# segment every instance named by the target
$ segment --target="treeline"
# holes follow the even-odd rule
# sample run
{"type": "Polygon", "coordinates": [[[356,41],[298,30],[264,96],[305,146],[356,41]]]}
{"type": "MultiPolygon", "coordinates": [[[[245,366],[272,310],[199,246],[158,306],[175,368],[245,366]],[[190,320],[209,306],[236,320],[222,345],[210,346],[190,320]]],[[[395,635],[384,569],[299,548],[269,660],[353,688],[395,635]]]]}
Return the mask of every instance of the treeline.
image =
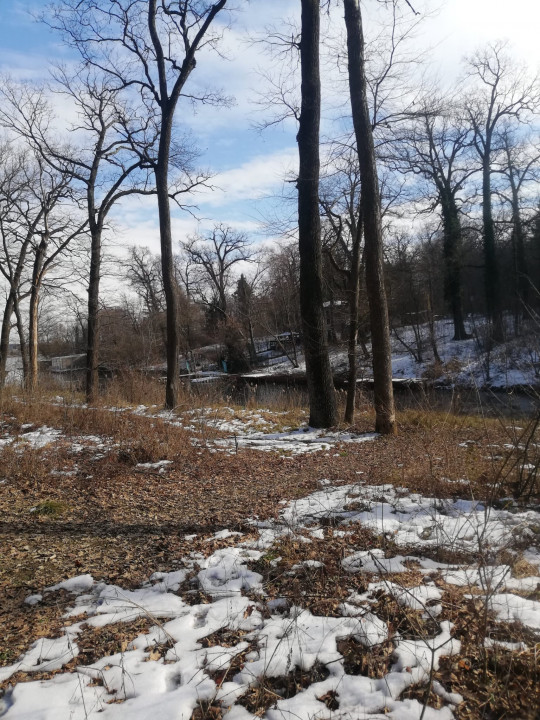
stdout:
{"type": "MultiPolygon", "coordinates": [[[[256,338],[301,335],[306,362],[312,424],[333,425],[337,420],[327,343],[341,342],[348,346],[350,386],[346,419],[353,421],[358,341],[373,365],[378,430],[395,432],[390,363],[390,326],[433,324],[437,316],[451,316],[456,341],[470,336],[470,315],[487,319],[482,341],[493,345],[537,322],[540,309],[539,115],[540,89],[538,78],[514,61],[505,43],[493,43],[464,61],[457,86],[443,89],[420,73],[421,59],[410,52],[419,20],[407,0],[387,3],[384,30],[366,44],[359,0],[344,0],[322,28],[319,0],[299,0],[301,19],[299,29],[268,29],[265,41],[268,51],[268,125],[292,116],[297,122],[300,165],[296,185],[294,219],[275,219],[268,230],[284,238],[263,254],[251,237],[222,223],[200,236],[176,239],[171,230],[171,205],[192,208],[194,190],[208,183],[208,173],[197,168],[197,151],[178,126],[177,108],[193,102],[222,105],[229,100],[213,90],[189,91],[198,53],[217,49],[226,25],[227,2],[191,1],[174,7],[154,0],[60,0],[41,17],[81,59],[78,67],[54,67],[50,86],[1,80],[0,121],[6,132],[0,151],[0,267],[6,287],[0,344],[0,381],[3,385],[11,330],[18,330],[27,387],[37,388],[39,343],[49,353],[69,348],[86,352],[86,392],[89,403],[97,399],[99,362],[154,364],[167,360],[166,406],[175,407],[180,357],[203,345],[221,344],[230,370],[245,370],[256,361],[256,338]],[[154,257],[147,248],[134,247],[115,274],[131,288],[122,302],[110,307],[102,295],[103,245],[113,208],[128,197],[157,197],[161,253],[154,257]],[[320,116],[329,82],[338,87],[341,131],[321,139],[320,116]],[[76,320],[55,320],[40,299],[46,293],[76,320]],[[75,120],[66,128],[51,98],[62,98],[75,120]],[[88,289],[86,308],[82,310],[72,289],[78,282],[88,289]],[[339,70],[335,77],[320,62],[320,48],[339,70]],[[350,108],[343,123],[343,98],[350,108]]],[[[284,349],[296,364],[296,345],[284,349]]]]}

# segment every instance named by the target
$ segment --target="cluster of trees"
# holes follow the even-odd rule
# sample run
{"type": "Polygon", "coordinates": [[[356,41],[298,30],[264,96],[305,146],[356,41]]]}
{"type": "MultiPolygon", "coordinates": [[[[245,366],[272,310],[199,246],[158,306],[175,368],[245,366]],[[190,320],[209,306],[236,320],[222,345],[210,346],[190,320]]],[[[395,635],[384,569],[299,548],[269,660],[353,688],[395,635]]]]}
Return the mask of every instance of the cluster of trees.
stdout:
{"type": "MultiPolygon", "coordinates": [[[[255,337],[300,333],[302,338],[310,400],[310,423],[328,427],[338,420],[327,344],[338,339],[348,346],[349,376],[346,420],[354,420],[358,341],[373,365],[377,430],[388,434],[396,431],[391,379],[390,326],[433,321],[437,315],[450,314],[456,341],[468,338],[467,315],[484,314],[488,321],[487,343],[503,341],[510,316],[515,334],[540,310],[540,214],[538,210],[540,86],[537,79],[513,61],[504,43],[493,43],[465,61],[459,86],[443,91],[418,78],[417,61],[408,48],[419,18],[408,0],[388,2],[388,32],[373,45],[366,44],[359,0],[322,3],[329,13],[344,11],[342,34],[338,39],[321,23],[321,0],[300,0],[301,20],[298,30],[267,33],[272,57],[291,63],[290,70],[268,79],[272,104],[282,103],[273,122],[293,115],[298,125],[299,172],[296,181],[297,210],[294,222],[281,229],[294,239],[262,254],[244,233],[219,223],[209,233],[175,242],[171,228],[171,204],[190,207],[192,191],[210,178],[196,168],[197,152],[178,130],[178,110],[187,101],[226,105],[228,99],[210,90],[196,95],[188,88],[199,51],[219,46],[227,2],[143,0],[59,0],[42,17],[81,57],[79,68],[56,67],[52,73],[53,89],[73,107],[76,119],[69,129],[60,128],[46,87],[2,81],[0,122],[7,131],[0,152],[0,226],[6,295],[0,341],[0,384],[4,382],[10,330],[18,328],[28,387],[36,388],[40,294],[64,292],[66,303],[76,274],[89,287],[86,313],[78,312],[72,346],[87,351],[86,398],[96,400],[100,353],[128,354],[145,364],[167,357],[166,406],[176,406],[180,350],[187,355],[197,346],[218,342],[225,346],[230,368],[245,370],[255,359],[255,337]],[[106,308],[100,293],[104,235],[113,206],[132,195],[157,196],[161,255],[133,247],[123,273],[134,294],[120,307],[106,308]],[[350,105],[346,131],[321,140],[320,121],[324,86],[319,53],[331,44],[350,105]],[[347,309],[341,333],[335,329],[334,308],[347,309]]],[[[59,347],[50,331],[49,347],[59,347]]]]}

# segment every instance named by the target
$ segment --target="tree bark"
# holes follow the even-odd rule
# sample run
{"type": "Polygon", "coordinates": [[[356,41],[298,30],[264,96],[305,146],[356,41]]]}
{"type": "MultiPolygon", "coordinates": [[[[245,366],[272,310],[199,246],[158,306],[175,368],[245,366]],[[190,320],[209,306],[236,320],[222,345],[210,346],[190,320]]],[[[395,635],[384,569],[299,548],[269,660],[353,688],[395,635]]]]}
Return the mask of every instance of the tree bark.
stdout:
{"type": "Polygon", "coordinates": [[[446,300],[450,307],[454,326],[454,333],[453,340],[457,341],[470,338],[465,329],[462,302],[461,255],[462,238],[460,221],[457,207],[451,192],[446,193],[440,190],[443,225],[443,253],[445,265],[444,270],[444,291],[446,300]]]}
{"type": "Polygon", "coordinates": [[[10,278],[10,290],[7,298],[3,316],[2,326],[0,334],[0,390],[5,386],[7,357],[9,350],[9,343],[11,328],[11,317],[15,308],[18,304],[17,299],[17,294],[19,290],[27,252],[32,236],[33,230],[28,232],[21,247],[14,273],[10,278]]]}
{"type": "MultiPolygon", "coordinates": [[[[175,63],[175,68],[179,73],[169,95],[165,56],[156,25],[157,11],[157,0],[148,0],[147,20],[150,37],[155,51],[159,83],[158,102],[161,113],[159,147],[157,161],[154,168],[158,205],[163,283],[166,302],[167,370],[165,407],[172,410],[177,404],[179,379],[179,358],[178,301],[173,253],[168,180],[170,149],[174,114],[181,91],[196,65],[195,54],[208,29],[217,15],[225,6],[227,0],[220,0],[208,8],[208,12],[192,43],[187,47],[187,36],[183,39],[186,53],[180,68],[175,63]]],[[[181,15],[187,11],[187,3],[181,3],[185,8],[177,12],[181,15]]]]}
{"type": "Polygon", "coordinates": [[[29,311],[29,355],[28,376],[26,379],[26,387],[32,393],[36,392],[38,384],[38,322],[39,294],[41,283],[43,265],[47,248],[48,240],[45,234],[42,239],[37,249],[33,267],[29,311]]]}
{"type": "Polygon", "coordinates": [[[86,374],[86,401],[90,404],[95,403],[98,395],[99,385],[99,299],[101,268],[102,227],[92,222],[91,227],[91,246],[90,273],[88,289],[87,347],[86,374]]]}
{"type": "Polygon", "coordinates": [[[512,197],[512,221],[513,225],[511,237],[512,247],[514,278],[514,289],[516,303],[514,317],[515,331],[516,337],[520,332],[521,320],[526,314],[529,303],[529,280],[525,252],[525,237],[521,215],[519,201],[519,191],[511,167],[509,167],[509,174],[512,197]]]}
{"type": "Polygon", "coordinates": [[[38,289],[33,287],[31,292],[29,312],[29,356],[28,375],[25,379],[26,388],[31,393],[35,393],[38,386],[38,319],[39,293],[38,289]]]}
{"type": "Polygon", "coordinates": [[[485,290],[487,315],[491,324],[491,339],[500,343],[504,338],[504,330],[500,295],[499,274],[496,254],[495,229],[493,218],[491,191],[491,169],[490,165],[491,151],[489,141],[484,151],[482,173],[482,209],[485,271],[485,290]]]}
{"type": "Polygon", "coordinates": [[[11,328],[11,317],[13,313],[14,305],[14,293],[12,289],[8,295],[4,310],[0,335],[0,388],[4,388],[5,384],[7,372],[6,373],[7,358],[9,351],[9,343],[11,328]]]}
{"type": "Polygon", "coordinates": [[[166,302],[166,348],[167,370],[165,407],[173,410],[178,401],[179,363],[178,298],[176,290],[176,280],[174,266],[168,180],[169,157],[172,129],[172,121],[173,111],[167,112],[163,110],[158,160],[155,170],[156,189],[158,204],[163,285],[166,302]]]}
{"type": "Polygon", "coordinates": [[[344,418],[345,422],[350,424],[354,423],[355,412],[357,373],[357,360],[356,353],[359,324],[358,320],[359,310],[361,255],[360,249],[363,226],[361,215],[355,227],[355,233],[349,278],[349,327],[348,350],[348,382],[345,414],[344,418]]]}
{"type": "Polygon", "coordinates": [[[392,382],[391,349],[387,302],[384,283],[383,248],[379,187],[372,130],[368,105],[365,69],[364,43],[361,12],[358,0],[344,0],[345,18],[347,38],[349,85],[353,122],[359,160],[362,189],[361,208],[364,226],[366,281],[366,286],[370,311],[374,385],[374,401],[376,416],[376,431],[385,434],[393,434],[397,432],[392,382]]]}
{"type": "Polygon", "coordinates": [[[25,383],[27,378],[28,378],[29,370],[28,354],[23,322],[20,310],[19,298],[16,294],[13,307],[16,318],[16,322],[19,339],[21,359],[23,368],[23,379],[25,383]]]}
{"type": "Polygon", "coordinates": [[[327,331],[323,306],[321,227],[319,209],[319,176],[320,172],[319,139],[321,95],[319,60],[320,10],[319,0],[301,0],[302,18],[300,51],[301,63],[301,111],[297,138],[300,164],[297,183],[300,263],[300,301],[310,414],[309,424],[313,427],[328,427],[337,424],[337,404],[328,352],[327,331]]]}
{"type": "Polygon", "coordinates": [[[87,200],[87,208],[91,240],[90,255],[90,272],[88,290],[87,347],[86,372],[86,400],[88,404],[95,404],[99,391],[99,347],[100,343],[99,320],[99,302],[102,255],[102,237],[103,227],[107,213],[102,203],[100,208],[96,207],[96,187],[101,159],[107,131],[104,123],[102,122],[95,149],[93,161],[88,179],[86,192],[87,200]]]}

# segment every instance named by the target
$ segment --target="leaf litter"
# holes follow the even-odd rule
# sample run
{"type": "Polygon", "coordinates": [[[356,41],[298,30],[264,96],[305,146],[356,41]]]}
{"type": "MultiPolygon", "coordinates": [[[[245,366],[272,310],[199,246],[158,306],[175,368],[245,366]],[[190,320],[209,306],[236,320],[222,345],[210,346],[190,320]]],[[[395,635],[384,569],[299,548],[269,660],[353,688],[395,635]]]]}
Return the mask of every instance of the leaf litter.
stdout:
{"type": "MultiPolygon", "coordinates": [[[[500,509],[450,495],[444,500],[394,484],[349,482],[357,472],[326,458],[318,449],[318,465],[298,457],[283,470],[283,458],[269,454],[260,465],[248,449],[230,457],[218,476],[209,472],[213,462],[193,461],[191,453],[166,458],[144,458],[158,469],[127,466],[110,449],[103,459],[86,458],[75,475],[55,476],[58,494],[70,509],[65,517],[26,519],[23,537],[34,537],[50,554],[46,564],[35,558],[35,577],[19,580],[14,605],[26,588],[37,602],[26,605],[25,614],[41,613],[48,633],[29,645],[17,660],[7,654],[0,673],[8,690],[1,706],[7,718],[147,717],[157,711],[165,717],[224,718],[231,720],[326,717],[467,718],[491,702],[493,717],[529,717],[538,695],[537,668],[530,658],[538,647],[538,600],[534,595],[540,557],[536,543],[540,517],[534,510],[500,509]],[[84,573],[36,587],[36,578],[53,577],[63,567],[53,561],[70,553],[64,541],[60,552],[53,547],[62,533],[80,529],[82,518],[102,532],[79,532],[76,542],[81,559],[70,562],[84,573]],[[479,691],[479,672],[484,684],[506,680],[504,696],[494,704],[479,691]],[[510,548],[520,549],[519,562],[528,566],[525,577],[497,559],[510,548]],[[172,520],[180,485],[186,504],[182,526],[172,520]],[[189,508],[193,487],[205,500],[205,519],[199,505],[189,508]],[[111,546],[124,552],[124,562],[99,563],[112,554],[111,546]],[[93,483],[81,482],[93,463],[93,483]],[[328,475],[316,488],[314,473],[328,475]],[[162,501],[161,521],[152,508],[162,501]],[[88,497],[95,497],[98,507],[88,508],[88,497]],[[150,557],[159,566],[148,574],[150,557]],[[476,678],[476,694],[470,691],[472,675],[476,678]],[[444,545],[448,561],[438,559],[444,545]],[[468,562],[450,562],[451,554],[468,562]],[[245,493],[250,502],[235,502],[245,493]],[[241,475],[240,489],[232,479],[241,475]],[[98,517],[106,509],[107,523],[98,517]]],[[[8,496],[17,501],[17,512],[36,488],[9,488],[8,496]]],[[[360,450],[354,467],[370,467],[372,459],[360,450]]],[[[54,483],[47,477],[38,491],[53,494],[54,483]]],[[[14,547],[16,559],[36,548],[14,547]]],[[[55,458],[67,460],[69,453],[64,445],[55,458]]]]}

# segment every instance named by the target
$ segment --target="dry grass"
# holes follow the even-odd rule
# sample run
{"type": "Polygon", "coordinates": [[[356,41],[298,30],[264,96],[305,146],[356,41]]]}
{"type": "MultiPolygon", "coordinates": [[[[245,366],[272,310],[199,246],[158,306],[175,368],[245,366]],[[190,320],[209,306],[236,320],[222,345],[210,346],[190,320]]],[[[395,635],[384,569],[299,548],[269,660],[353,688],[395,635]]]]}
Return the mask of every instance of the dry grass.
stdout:
{"type": "MultiPolygon", "coordinates": [[[[504,447],[513,436],[516,445],[522,433],[509,421],[413,410],[399,414],[400,436],[292,458],[247,450],[216,455],[191,443],[193,433],[157,417],[142,417],[124,409],[163,392],[158,382],[142,387],[137,376],[129,379],[131,391],[111,387],[99,407],[85,410],[78,395],[52,406],[50,394],[31,399],[5,392],[0,396],[3,432],[21,434],[25,423],[62,429],[63,437],[41,451],[10,444],[1,448],[0,525],[0,584],[4,601],[0,616],[0,632],[3,638],[0,666],[12,663],[35,639],[60,632],[68,596],[58,592],[36,607],[25,606],[23,598],[64,578],[87,572],[108,582],[136,588],[152,571],[174,569],[181,558],[194,551],[207,555],[237,539],[205,543],[208,536],[223,528],[252,533],[244,520],[250,516],[275,517],[282,501],[300,497],[318,489],[317,481],[324,477],[334,484],[364,481],[373,485],[391,483],[432,497],[504,498],[513,488],[519,450],[504,447]],[[105,449],[73,452],[72,446],[82,434],[106,438],[105,449]],[[138,470],[137,463],[172,460],[165,472],[138,470]],[[194,540],[185,541],[186,532],[198,534],[194,540]]],[[[503,640],[524,639],[532,650],[519,654],[481,647],[486,615],[463,596],[464,591],[436,580],[444,591],[442,616],[452,621],[463,644],[461,656],[443,661],[436,676],[448,690],[462,693],[466,699],[455,715],[461,720],[477,718],[532,718],[540,682],[535,639],[515,627],[496,624],[488,617],[488,631],[503,640]]],[[[352,536],[338,537],[331,522],[324,530],[325,538],[308,544],[285,539],[252,567],[262,574],[268,597],[282,597],[319,615],[340,615],[339,606],[353,590],[364,593],[371,576],[345,574],[340,561],[353,550],[383,547],[389,556],[398,551],[391,542],[355,525],[352,536]],[[290,568],[312,558],[323,562],[323,568],[290,568]]],[[[403,607],[382,593],[372,609],[403,637],[427,637],[437,629],[418,612],[403,607]]],[[[270,681],[265,679],[243,699],[246,707],[259,716],[279,699],[298,692],[311,677],[292,668],[290,676],[270,681]]],[[[349,641],[341,646],[347,671],[381,678],[391,664],[392,642],[385,643],[366,653],[349,641]]],[[[134,626],[112,627],[83,634],[80,645],[89,658],[121,648],[145,627],[143,619],[134,626]]],[[[284,397],[279,416],[261,411],[262,417],[278,426],[294,425],[305,411],[284,397]]],[[[184,409],[213,405],[215,419],[232,419],[217,398],[199,396],[199,405],[186,393],[184,409]]],[[[498,558],[512,566],[514,576],[523,578],[535,570],[517,555],[498,558]]],[[[195,710],[193,720],[219,720],[223,708],[211,702],[195,710]]],[[[410,688],[408,696],[437,707],[440,699],[425,688],[410,688]]],[[[363,433],[373,428],[373,413],[367,408],[359,413],[356,429],[363,433]]],[[[459,562],[470,559],[447,554],[440,548],[433,550],[437,560],[459,562]]],[[[419,574],[413,566],[398,582],[419,584],[419,574]]],[[[236,644],[239,638],[207,638],[209,644],[236,644]]],[[[323,699],[331,711],[338,708],[339,696],[323,699]]],[[[245,416],[244,408],[232,406],[234,420],[245,416]]],[[[205,428],[209,438],[219,436],[221,431],[205,428]]],[[[240,670],[244,656],[237,657],[233,671],[240,670]]],[[[205,601],[200,595],[185,595],[194,602],[205,601]]]]}

